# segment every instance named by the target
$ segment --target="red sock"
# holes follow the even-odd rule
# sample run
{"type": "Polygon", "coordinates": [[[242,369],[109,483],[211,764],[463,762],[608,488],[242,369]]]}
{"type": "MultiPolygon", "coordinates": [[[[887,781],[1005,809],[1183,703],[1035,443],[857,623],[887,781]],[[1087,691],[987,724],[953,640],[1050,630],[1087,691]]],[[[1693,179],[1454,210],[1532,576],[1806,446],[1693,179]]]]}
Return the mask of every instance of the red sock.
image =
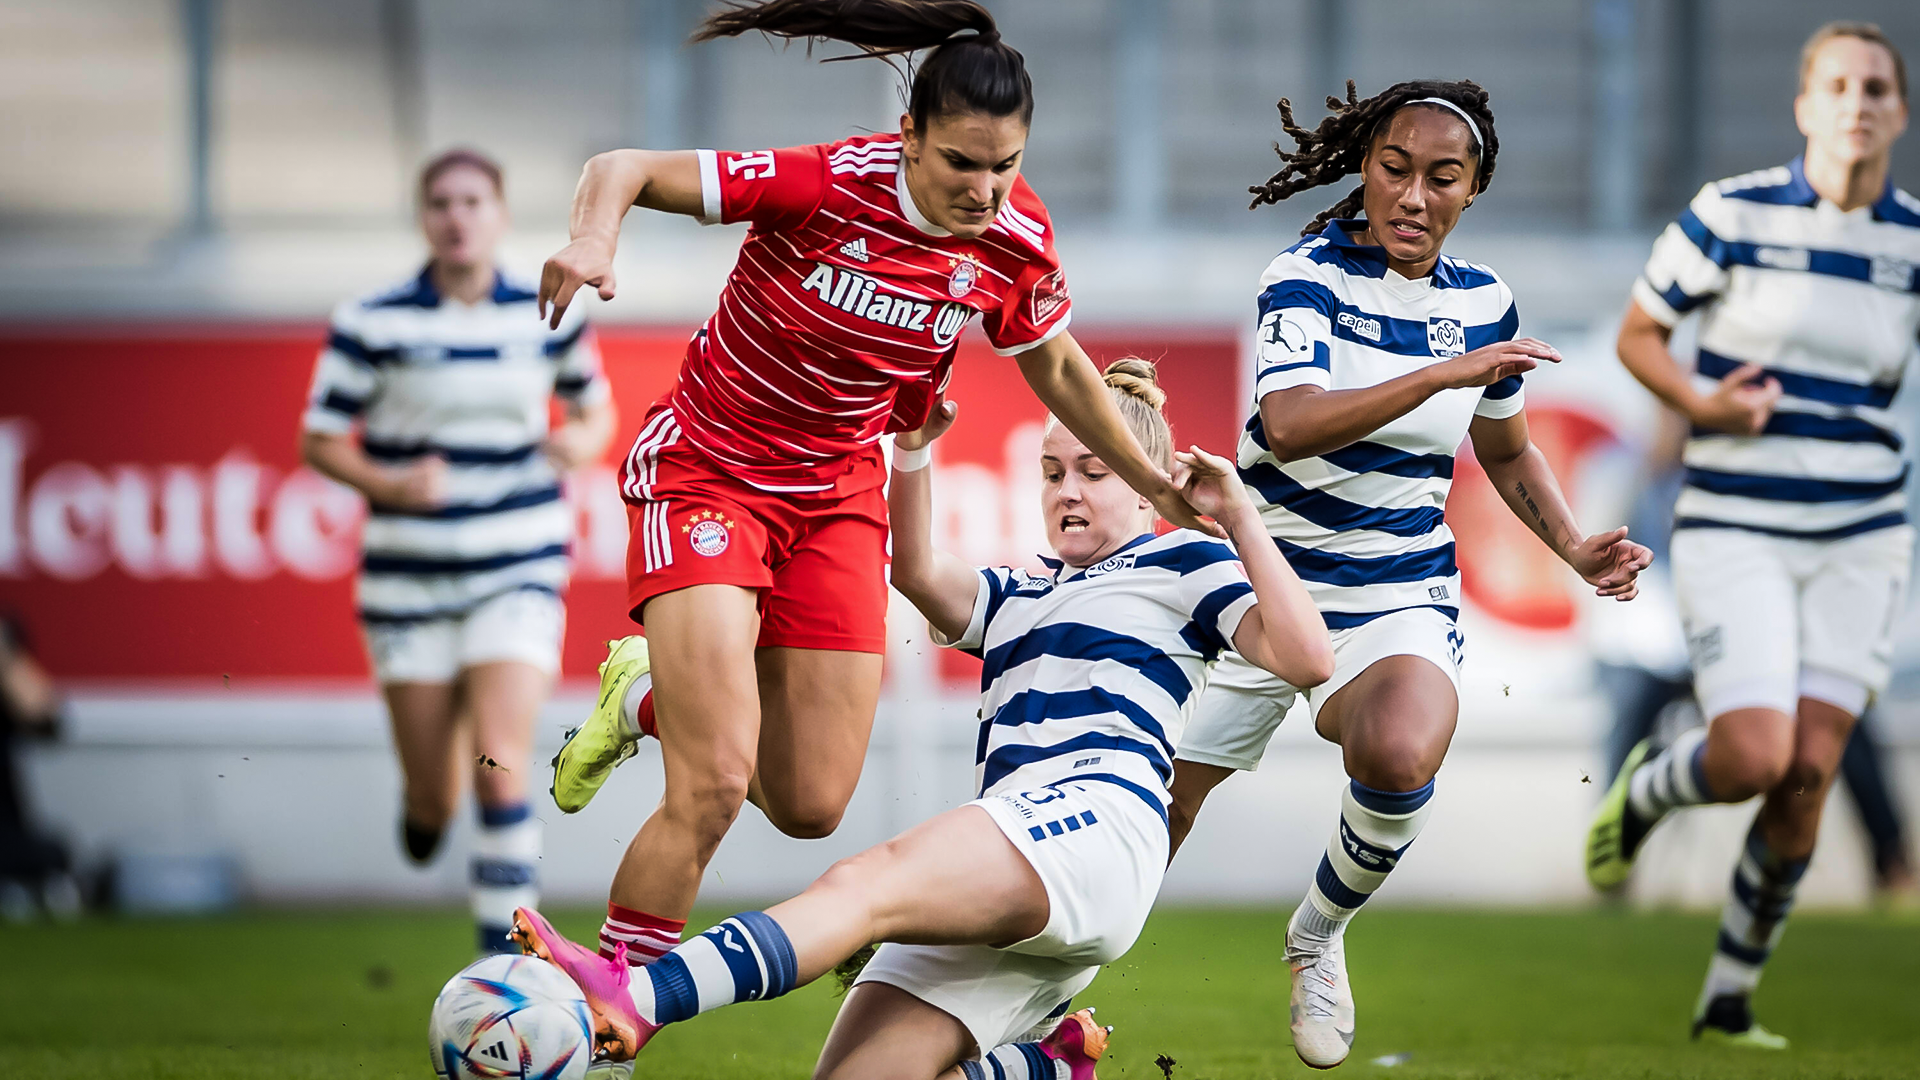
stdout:
{"type": "Polygon", "coordinates": [[[617,944],[626,943],[629,966],[644,966],[658,959],[677,945],[685,928],[685,920],[667,919],[617,905],[609,902],[608,915],[601,929],[599,951],[601,956],[611,959],[615,954],[617,944]]]}
{"type": "MultiPolygon", "coordinates": [[[[658,738],[654,706],[654,694],[650,689],[643,697],[636,711],[636,725],[643,736],[658,738]]],[[[684,920],[679,926],[684,927],[684,920]]]]}

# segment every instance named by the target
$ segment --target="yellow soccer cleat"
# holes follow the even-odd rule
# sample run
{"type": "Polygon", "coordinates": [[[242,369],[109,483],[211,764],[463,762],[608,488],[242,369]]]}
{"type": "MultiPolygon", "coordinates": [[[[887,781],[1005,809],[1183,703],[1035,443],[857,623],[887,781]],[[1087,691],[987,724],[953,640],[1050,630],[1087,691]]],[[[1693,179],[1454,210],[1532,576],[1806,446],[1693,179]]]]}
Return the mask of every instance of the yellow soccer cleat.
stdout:
{"type": "Polygon", "coordinates": [[[610,643],[609,658],[600,665],[600,693],[595,707],[581,727],[571,730],[553,762],[554,773],[551,792],[555,802],[564,813],[574,813],[584,808],[597,793],[615,767],[635,754],[642,735],[624,715],[623,702],[633,682],[651,672],[647,639],[641,636],[629,636],[610,643]]]}
{"type": "Polygon", "coordinates": [[[1628,795],[1631,776],[1652,753],[1652,741],[1643,739],[1630,752],[1606,793],[1593,819],[1587,840],[1587,876],[1594,888],[1605,891],[1619,887],[1627,880],[1640,842],[1645,836],[1644,828],[1630,838],[1628,795]]]}
{"type": "Polygon", "coordinates": [[[1748,998],[1733,994],[1722,994],[1714,997],[1703,1006],[1693,1023],[1692,1036],[1694,1040],[1709,1044],[1742,1049],[1770,1051],[1785,1051],[1791,1046],[1788,1039],[1771,1031],[1752,1019],[1748,998]]]}

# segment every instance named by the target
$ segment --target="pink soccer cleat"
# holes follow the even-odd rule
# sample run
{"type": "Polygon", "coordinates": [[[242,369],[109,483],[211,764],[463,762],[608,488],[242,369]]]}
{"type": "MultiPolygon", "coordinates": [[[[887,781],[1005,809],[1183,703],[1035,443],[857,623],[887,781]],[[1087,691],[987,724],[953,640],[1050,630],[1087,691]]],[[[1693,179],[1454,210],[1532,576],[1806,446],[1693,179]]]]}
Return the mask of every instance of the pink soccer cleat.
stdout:
{"type": "Polygon", "coordinates": [[[585,996],[595,1023],[595,1055],[617,1061],[631,1061],[658,1028],[640,1017],[629,993],[630,974],[624,942],[619,944],[612,960],[600,956],[596,949],[570,941],[558,933],[545,918],[527,907],[516,908],[511,936],[523,952],[553,964],[573,980],[585,996]]]}
{"type": "Polygon", "coordinates": [[[1038,1044],[1044,1054],[1068,1065],[1070,1080],[1095,1080],[1095,1065],[1106,1052],[1112,1028],[1099,1026],[1094,1020],[1094,1008],[1086,1008],[1064,1017],[1053,1031],[1038,1044]]]}

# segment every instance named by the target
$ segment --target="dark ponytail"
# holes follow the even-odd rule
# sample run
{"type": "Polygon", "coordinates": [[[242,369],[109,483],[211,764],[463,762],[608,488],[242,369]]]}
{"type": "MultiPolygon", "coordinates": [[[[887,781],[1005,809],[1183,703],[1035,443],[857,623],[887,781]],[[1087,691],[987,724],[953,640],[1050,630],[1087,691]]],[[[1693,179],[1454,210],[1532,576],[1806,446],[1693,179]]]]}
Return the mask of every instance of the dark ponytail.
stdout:
{"type": "Polygon", "coordinates": [[[868,56],[885,58],[933,49],[912,75],[907,109],[916,127],[923,130],[932,116],[975,113],[993,117],[1018,116],[1023,126],[1031,123],[1033,100],[1031,81],[1020,53],[1002,41],[991,13],[975,0],[767,0],[757,3],[738,2],[706,19],[691,38],[698,42],[755,32],[792,39],[841,41],[858,47],[868,56]]]}
{"type": "MultiPolygon", "coordinates": [[[[1484,142],[1469,147],[1476,158],[1475,193],[1486,191],[1494,171],[1499,144],[1487,92],[1473,81],[1416,80],[1397,84],[1366,100],[1357,99],[1354,81],[1347,80],[1345,101],[1329,96],[1325,102],[1330,114],[1312,131],[1296,125],[1289,99],[1278,102],[1285,133],[1294,139],[1297,149],[1289,151],[1273,145],[1285,165],[1263,184],[1248,188],[1255,197],[1248,208],[1277,203],[1296,193],[1336,181],[1345,176],[1358,173],[1376,131],[1399,110],[1427,98],[1443,98],[1471,116],[1484,142]]],[[[1333,219],[1358,217],[1363,205],[1363,185],[1323,212],[1303,229],[1302,236],[1318,233],[1333,219]]],[[[1440,109],[1445,107],[1429,103],[1422,107],[1440,109]]]]}

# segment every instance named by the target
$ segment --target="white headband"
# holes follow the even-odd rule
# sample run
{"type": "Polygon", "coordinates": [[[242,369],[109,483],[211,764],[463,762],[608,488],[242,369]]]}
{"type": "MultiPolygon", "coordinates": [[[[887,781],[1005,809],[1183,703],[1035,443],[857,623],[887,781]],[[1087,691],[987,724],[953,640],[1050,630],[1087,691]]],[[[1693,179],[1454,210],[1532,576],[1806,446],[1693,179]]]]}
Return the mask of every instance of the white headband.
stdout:
{"type": "Polygon", "coordinates": [[[1436,104],[1458,115],[1467,125],[1473,137],[1475,145],[1484,148],[1484,141],[1475,122],[1467,112],[1454,102],[1438,97],[1426,97],[1408,102],[1408,104],[1436,104]]]}

